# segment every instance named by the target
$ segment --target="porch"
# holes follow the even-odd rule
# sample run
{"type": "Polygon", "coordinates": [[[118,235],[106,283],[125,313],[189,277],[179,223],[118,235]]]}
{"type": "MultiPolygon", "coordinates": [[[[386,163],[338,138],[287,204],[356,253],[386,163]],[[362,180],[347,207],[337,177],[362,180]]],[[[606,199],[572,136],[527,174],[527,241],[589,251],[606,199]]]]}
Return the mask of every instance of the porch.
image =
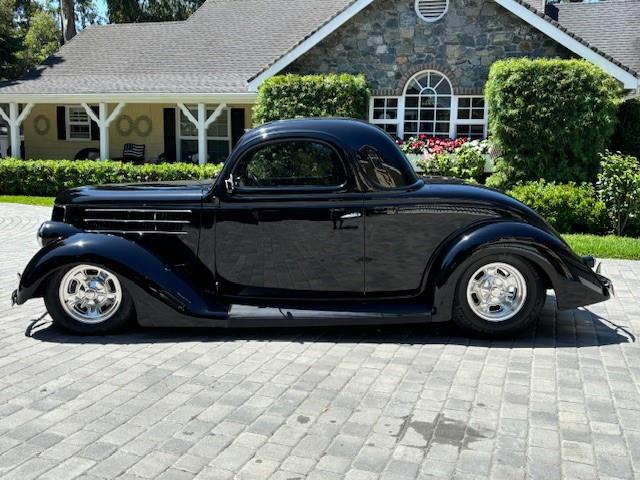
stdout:
{"type": "Polygon", "coordinates": [[[35,159],[76,159],[85,157],[101,159],[122,159],[124,145],[144,146],[144,162],[172,162],[179,161],[203,164],[224,162],[235,144],[252,123],[252,107],[254,95],[229,94],[220,96],[170,98],[148,98],[144,95],[127,98],[104,99],[91,96],[76,96],[37,98],[16,98],[16,101],[0,104],[0,120],[4,125],[5,138],[0,138],[0,156],[35,159]]]}

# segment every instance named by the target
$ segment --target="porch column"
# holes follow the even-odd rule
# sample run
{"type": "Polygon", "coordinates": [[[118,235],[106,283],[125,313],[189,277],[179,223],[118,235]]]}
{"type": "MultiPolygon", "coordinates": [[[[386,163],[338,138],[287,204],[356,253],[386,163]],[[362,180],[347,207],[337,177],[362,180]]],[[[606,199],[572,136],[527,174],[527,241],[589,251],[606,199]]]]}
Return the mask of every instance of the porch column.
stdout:
{"type": "Polygon", "coordinates": [[[108,105],[105,103],[99,103],[98,116],[96,116],[92,109],[85,103],[81,103],[88,116],[98,125],[100,132],[100,160],[108,160],[110,156],[109,149],[109,126],[120,114],[126,103],[118,103],[111,114],[108,114],[108,105]]]}
{"type": "Polygon", "coordinates": [[[14,102],[9,104],[9,116],[0,106],[0,115],[8,124],[10,128],[10,135],[11,153],[14,158],[21,158],[20,137],[20,126],[29,114],[33,106],[33,103],[26,104],[21,114],[19,111],[19,105],[14,102]]]}
{"type": "Polygon", "coordinates": [[[217,119],[226,107],[226,103],[221,103],[208,118],[205,103],[199,103],[197,106],[197,118],[194,117],[186,106],[182,103],[178,103],[177,105],[188,120],[196,126],[198,133],[198,163],[202,165],[207,163],[208,159],[207,130],[210,125],[217,119]]]}

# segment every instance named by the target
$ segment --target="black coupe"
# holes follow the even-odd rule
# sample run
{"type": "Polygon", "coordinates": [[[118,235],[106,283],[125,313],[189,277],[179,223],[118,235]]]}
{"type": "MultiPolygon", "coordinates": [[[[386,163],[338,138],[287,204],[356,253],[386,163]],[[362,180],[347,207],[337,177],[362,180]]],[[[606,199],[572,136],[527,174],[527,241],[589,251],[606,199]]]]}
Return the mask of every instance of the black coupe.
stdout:
{"type": "Polygon", "coordinates": [[[112,332],[135,320],[144,326],[187,326],[216,327],[333,325],[454,321],[461,329],[490,334],[512,333],[529,326],[537,319],[549,288],[555,290],[558,308],[567,309],[603,301],[610,297],[611,281],[593,271],[594,260],[577,256],[546,221],[528,207],[497,191],[445,178],[419,178],[389,135],[364,122],[340,119],[307,119],[275,122],[247,132],[239,142],[216,180],[172,183],[92,186],[71,189],[57,196],[51,221],[43,223],[38,233],[42,248],[26,267],[12,301],[21,304],[33,297],[43,297],[54,323],[80,335],[112,332]]]}

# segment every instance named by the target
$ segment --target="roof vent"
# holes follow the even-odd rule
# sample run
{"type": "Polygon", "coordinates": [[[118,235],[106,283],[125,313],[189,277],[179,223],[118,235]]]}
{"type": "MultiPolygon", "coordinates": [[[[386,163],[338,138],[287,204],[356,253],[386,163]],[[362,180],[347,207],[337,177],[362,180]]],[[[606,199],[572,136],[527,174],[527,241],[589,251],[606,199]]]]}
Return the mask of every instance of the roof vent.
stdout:
{"type": "Polygon", "coordinates": [[[415,8],[417,13],[420,18],[427,22],[435,22],[443,18],[447,11],[449,4],[449,0],[415,0],[415,8]]]}

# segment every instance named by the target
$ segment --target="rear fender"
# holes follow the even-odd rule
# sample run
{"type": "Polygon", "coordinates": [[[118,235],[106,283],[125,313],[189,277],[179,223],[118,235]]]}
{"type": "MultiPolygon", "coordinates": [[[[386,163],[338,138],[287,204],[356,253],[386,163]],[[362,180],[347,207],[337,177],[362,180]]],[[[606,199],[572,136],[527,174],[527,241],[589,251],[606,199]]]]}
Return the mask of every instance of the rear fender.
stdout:
{"type": "MultiPolygon", "coordinates": [[[[84,263],[101,265],[124,277],[126,283],[134,284],[156,300],[176,311],[190,316],[216,318],[225,309],[212,308],[202,296],[200,291],[186,279],[178,275],[167,267],[155,256],[137,244],[124,238],[110,235],[87,233],[78,233],[65,238],[61,238],[46,245],[31,260],[22,274],[17,296],[17,303],[21,304],[31,298],[43,296],[47,280],[60,269],[68,265],[84,263]]],[[[133,295],[135,305],[137,296],[133,295]]]]}
{"type": "Polygon", "coordinates": [[[562,239],[533,225],[519,222],[506,221],[478,226],[472,230],[465,232],[443,245],[433,257],[426,271],[424,289],[427,299],[434,307],[434,320],[445,320],[451,317],[458,282],[466,267],[470,262],[488,255],[505,254],[516,255],[528,261],[535,266],[548,287],[555,291],[558,307],[562,309],[573,308],[603,301],[609,298],[609,293],[600,280],[583,260],[574,253],[562,239]]]}

